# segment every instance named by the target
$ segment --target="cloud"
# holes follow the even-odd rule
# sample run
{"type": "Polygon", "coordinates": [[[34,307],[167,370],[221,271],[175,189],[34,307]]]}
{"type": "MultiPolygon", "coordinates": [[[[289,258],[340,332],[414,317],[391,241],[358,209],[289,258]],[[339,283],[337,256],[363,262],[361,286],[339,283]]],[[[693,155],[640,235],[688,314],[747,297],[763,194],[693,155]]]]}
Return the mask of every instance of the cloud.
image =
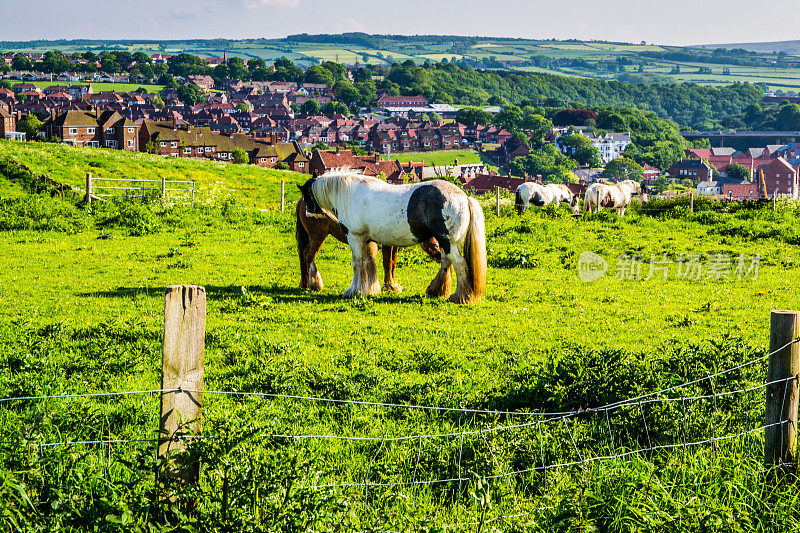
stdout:
{"type": "Polygon", "coordinates": [[[296,8],[300,4],[300,0],[244,0],[244,8],[253,10],[266,7],[269,8],[296,8]]]}

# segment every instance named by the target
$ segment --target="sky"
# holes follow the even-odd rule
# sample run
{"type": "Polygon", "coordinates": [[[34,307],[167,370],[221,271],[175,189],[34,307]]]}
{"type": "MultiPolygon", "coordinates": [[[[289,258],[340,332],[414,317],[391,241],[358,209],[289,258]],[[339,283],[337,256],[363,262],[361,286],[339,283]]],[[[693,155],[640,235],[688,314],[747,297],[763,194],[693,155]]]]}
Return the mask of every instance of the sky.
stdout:
{"type": "Polygon", "coordinates": [[[480,36],[601,40],[679,45],[794,40],[800,39],[800,30],[796,24],[782,24],[775,17],[775,13],[793,13],[797,9],[794,1],[774,0],[767,9],[754,8],[752,0],[612,0],[600,2],[593,0],[394,0],[387,2],[376,0],[130,0],[36,0],[33,4],[16,0],[0,0],[0,40],[69,39],[143,39],[156,40],[222,38],[275,38],[297,33],[335,33],[358,31],[369,33],[475,35],[480,36]]]}

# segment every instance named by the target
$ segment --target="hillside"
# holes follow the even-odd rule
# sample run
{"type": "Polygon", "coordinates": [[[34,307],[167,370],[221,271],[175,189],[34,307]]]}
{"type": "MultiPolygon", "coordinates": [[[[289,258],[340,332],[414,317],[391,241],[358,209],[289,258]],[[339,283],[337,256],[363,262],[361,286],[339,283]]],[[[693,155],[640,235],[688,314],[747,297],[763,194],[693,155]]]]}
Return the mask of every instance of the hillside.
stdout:
{"type": "Polygon", "coordinates": [[[770,53],[775,52],[781,52],[792,55],[800,55],[800,40],[792,40],[788,41],[758,42],[735,43],[715,44],[709,44],[695,45],[699,48],[712,48],[741,49],[756,52],[770,53]]]}
{"type": "Polygon", "coordinates": [[[118,178],[160,181],[163,175],[170,180],[196,182],[196,199],[200,204],[220,202],[229,197],[245,200],[253,207],[274,209],[279,206],[280,180],[287,180],[286,193],[293,196],[297,189],[291,184],[303,182],[309,176],[290,172],[270,170],[251,165],[236,165],[228,163],[165,157],[141,153],[91,148],[80,148],[44,143],[32,143],[24,144],[0,140],[0,158],[8,158],[26,166],[36,173],[83,190],[85,186],[85,175],[90,172],[96,178],[118,178]]]}
{"type": "Polygon", "coordinates": [[[237,56],[246,59],[260,58],[272,62],[284,56],[306,68],[329,60],[353,66],[368,64],[385,67],[397,62],[411,60],[420,63],[443,60],[461,62],[476,68],[495,68],[615,80],[674,83],[695,83],[707,85],[726,85],[734,83],[764,83],[771,90],[800,90],[800,58],[793,56],[777,61],[777,52],[797,53],[795,49],[773,50],[768,46],[750,53],[744,62],[711,54],[708,49],[711,45],[692,47],[663,46],[656,44],[569,40],[564,41],[479,37],[425,35],[412,36],[351,33],[323,35],[294,35],[279,39],[161,41],[131,40],[108,41],[82,40],[11,42],[0,42],[0,50],[43,51],[56,48],[65,52],[115,50],[168,54],[187,53],[204,56],[237,56]]]}

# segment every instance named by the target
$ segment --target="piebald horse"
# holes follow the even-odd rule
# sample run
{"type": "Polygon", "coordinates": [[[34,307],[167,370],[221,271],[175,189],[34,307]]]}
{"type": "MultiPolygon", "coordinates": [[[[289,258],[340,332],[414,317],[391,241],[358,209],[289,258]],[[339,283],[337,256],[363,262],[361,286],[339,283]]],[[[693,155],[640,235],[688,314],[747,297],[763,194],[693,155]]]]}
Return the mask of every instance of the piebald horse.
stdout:
{"type": "Polygon", "coordinates": [[[437,241],[441,251],[441,264],[439,272],[427,289],[427,294],[432,297],[448,295],[446,280],[451,264],[456,274],[456,290],[449,300],[458,303],[472,303],[480,300],[485,290],[486,266],[485,232],[483,211],[478,202],[468,196],[454,184],[441,180],[401,185],[390,185],[380,179],[368,177],[347,169],[330,171],[321,177],[310,179],[300,187],[308,216],[322,217],[327,212],[337,219],[351,249],[353,260],[353,280],[343,296],[349,298],[378,294],[380,287],[374,269],[370,269],[371,257],[369,251],[369,242],[402,247],[415,245],[434,237],[437,241]]]}
{"type": "MultiPolygon", "coordinates": [[[[324,285],[315,263],[316,256],[328,235],[332,235],[336,239],[343,243],[347,244],[347,239],[341,228],[339,221],[327,214],[320,218],[307,216],[305,203],[301,198],[296,205],[296,238],[300,265],[301,277],[300,288],[318,291],[322,290],[324,285]]],[[[402,287],[397,283],[395,272],[399,247],[381,246],[384,274],[384,286],[387,290],[395,292],[402,292],[402,287]]],[[[441,262],[441,253],[437,242],[434,237],[421,244],[424,250],[435,262],[441,262]]],[[[377,245],[371,241],[369,253],[372,258],[372,264],[367,268],[375,268],[374,259],[377,254],[377,245]]],[[[451,280],[448,275],[447,282],[451,280]]]]}
{"type": "Polygon", "coordinates": [[[579,197],[573,194],[565,184],[550,184],[544,185],[533,182],[525,182],[516,189],[515,202],[515,207],[518,213],[522,213],[531,205],[539,207],[554,203],[559,204],[563,202],[567,202],[575,215],[579,212],[579,197]]]}
{"type": "Polygon", "coordinates": [[[624,216],[626,208],[631,202],[634,196],[638,198],[641,203],[647,203],[647,190],[644,183],[639,183],[633,180],[625,180],[616,184],[610,185],[599,183],[593,183],[586,189],[583,209],[584,213],[592,211],[598,212],[602,208],[615,209],[619,215],[624,216]]]}

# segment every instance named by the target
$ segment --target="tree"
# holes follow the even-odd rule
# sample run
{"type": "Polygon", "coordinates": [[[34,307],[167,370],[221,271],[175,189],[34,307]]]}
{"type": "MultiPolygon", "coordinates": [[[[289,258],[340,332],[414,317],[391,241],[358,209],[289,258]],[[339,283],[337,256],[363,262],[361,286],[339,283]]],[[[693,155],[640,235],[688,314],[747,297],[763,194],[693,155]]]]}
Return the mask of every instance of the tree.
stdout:
{"type": "Polygon", "coordinates": [[[161,74],[157,81],[159,85],[164,85],[165,87],[176,88],[178,87],[177,83],[174,77],[171,74],[165,73],[161,74]]]}
{"type": "Polygon", "coordinates": [[[18,122],[17,127],[18,130],[25,133],[28,141],[33,140],[38,138],[39,131],[43,124],[33,113],[28,113],[25,117],[18,122]]]}
{"type": "Polygon", "coordinates": [[[493,118],[492,114],[479,108],[473,107],[465,107],[458,110],[456,114],[456,121],[462,124],[469,125],[483,125],[483,126],[491,124],[493,118]]]}
{"type": "Polygon", "coordinates": [[[331,75],[334,82],[343,80],[347,78],[347,71],[345,67],[338,63],[329,61],[325,61],[322,65],[322,67],[329,71],[331,75]]]}
{"type": "Polygon", "coordinates": [[[669,185],[669,181],[666,177],[662,175],[657,178],[654,185],[652,189],[655,194],[658,194],[668,189],[669,185]]]}
{"type": "Polygon", "coordinates": [[[327,104],[324,108],[324,112],[327,114],[341,114],[349,117],[349,110],[347,106],[340,102],[333,101],[327,104]]]}
{"type": "Polygon", "coordinates": [[[727,176],[728,178],[737,182],[747,181],[751,181],[751,175],[750,170],[746,167],[742,165],[735,163],[730,163],[727,168],[727,176]]]}
{"type": "Polygon", "coordinates": [[[796,104],[789,104],[781,107],[776,119],[776,124],[779,130],[786,131],[796,131],[800,130],[800,105],[796,104]]]}
{"type": "Polygon", "coordinates": [[[582,166],[599,167],[601,163],[599,151],[586,136],[578,134],[567,134],[559,137],[556,141],[556,143],[562,151],[582,166]]]}
{"type": "Polygon", "coordinates": [[[304,83],[323,84],[330,86],[333,86],[333,76],[330,71],[320,66],[312,66],[307,69],[303,79],[304,83]]]}
{"type": "Polygon", "coordinates": [[[524,116],[521,126],[529,135],[529,139],[532,146],[540,146],[544,143],[545,137],[549,131],[553,128],[552,122],[541,115],[534,113],[529,113],[524,116]]]}
{"type": "Polygon", "coordinates": [[[493,121],[494,124],[507,130],[512,131],[519,129],[522,122],[523,117],[521,109],[514,105],[503,106],[500,112],[495,115],[493,121]]]}
{"type": "Polygon", "coordinates": [[[233,149],[232,154],[233,162],[236,164],[245,164],[249,163],[249,157],[246,151],[241,148],[237,147],[233,149]]]}
{"type": "Polygon", "coordinates": [[[354,85],[348,80],[344,79],[336,82],[333,88],[333,92],[335,93],[338,100],[349,106],[360,100],[361,95],[354,85]]]}
{"type": "Polygon", "coordinates": [[[185,105],[192,105],[206,101],[206,92],[200,87],[193,84],[185,84],[178,87],[178,97],[185,105]]]}
{"type": "Polygon", "coordinates": [[[249,70],[247,68],[244,61],[241,57],[231,57],[227,62],[228,77],[235,80],[249,80],[250,76],[249,70]]]}
{"type": "Polygon", "coordinates": [[[250,109],[246,103],[244,102],[239,102],[236,107],[237,111],[241,112],[246,113],[250,111],[250,109]]]}
{"type": "Polygon", "coordinates": [[[643,168],[633,160],[628,158],[620,157],[607,163],[601,175],[605,179],[621,181],[629,179],[640,181],[643,179],[643,168]]]}
{"type": "Polygon", "coordinates": [[[18,54],[13,57],[11,64],[11,69],[19,71],[27,71],[32,70],[33,66],[29,59],[21,54],[18,54]]]}
{"type": "Polygon", "coordinates": [[[554,114],[552,120],[553,124],[557,126],[586,126],[589,121],[595,121],[598,115],[595,111],[583,109],[562,109],[554,114]]]}
{"type": "Polygon", "coordinates": [[[311,116],[320,115],[322,112],[322,107],[320,103],[314,99],[310,99],[303,103],[300,109],[301,113],[307,116],[311,116]]]}
{"type": "Polygon", "coordinates": [[[135,61],[140,68],[144,64],[151,64],[152,60],[150,56],[140,51],[136,52],[132,55],[132,61],[135,61]]]}
{"type": "Polygon", "coordinates": [[[575,162],[562,154],[552,145],[546,145],[542,148],[537,150],[532,150],[529,155],[522,157],[515,158],[509,165],[509,170],[512,175],[521,176],[525,174],[532,175],[542,175],[544,183],[563,183],[574,180],[574,176],[571,172],[578,167],[575,162]]]}

